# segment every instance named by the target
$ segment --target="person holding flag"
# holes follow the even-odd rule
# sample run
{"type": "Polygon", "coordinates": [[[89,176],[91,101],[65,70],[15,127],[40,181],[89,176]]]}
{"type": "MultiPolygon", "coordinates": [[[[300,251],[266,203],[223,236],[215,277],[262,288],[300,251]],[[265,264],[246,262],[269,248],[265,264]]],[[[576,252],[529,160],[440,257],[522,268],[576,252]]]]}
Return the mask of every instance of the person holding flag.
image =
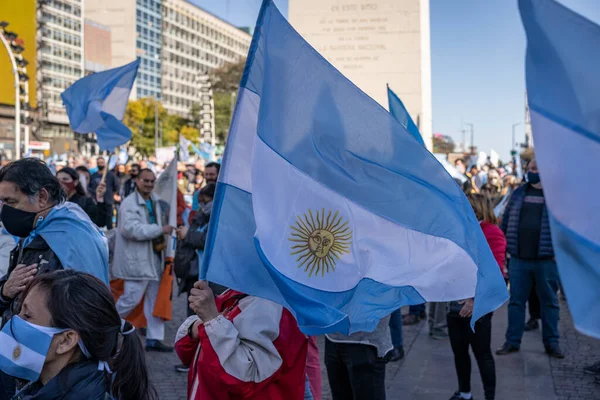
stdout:
{"type": "Polygon", "coordinates": [[[122,318],[127,318],[143,299],[144,307],[144,314],[147,324],[146,349],[150,351],[171,352],[172,348],[163,344],[165,327],[163,318],[155,316],[155,308],[165,264],[165,250],[169,247],[165,235],[169,235],[173,232],[174,227],[163,222],[164,211],[159,199],[154,193],[156,178],[155,174],[150,169],[142,169],[137,179],[136,192],[125,198],[121,206],[116,236],[115,251],[112,274],[114,278],[124,280],[124,292],[115,305],[122,318]]]}
{"type": "MultiPolygon", "coordinates": [[[[11,163],[0,170],[0,199],[2,203],[0,217],[6,230],[12,235],[21,238],[12,253],[8,272],[0,281],[0,313],[4,322],[8,321],[21,307],[19,295],[36,275],[62,269],[72,269],[90,273],[108,285],[108,247],[104,236],[80,207],[73,203],[65,202],[65,194],[58,180],[41,160],[34,158],[25,158],[11,163]]],[[[15,379],[3,373],[0,385],[0,399],[9,399],[14,395],[15,379]]]]}

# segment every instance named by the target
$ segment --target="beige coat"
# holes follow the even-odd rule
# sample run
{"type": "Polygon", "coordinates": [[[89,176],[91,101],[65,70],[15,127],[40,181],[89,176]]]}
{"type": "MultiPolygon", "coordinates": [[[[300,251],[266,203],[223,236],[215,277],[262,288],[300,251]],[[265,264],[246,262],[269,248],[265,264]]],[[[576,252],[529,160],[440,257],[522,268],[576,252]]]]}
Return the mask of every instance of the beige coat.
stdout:
{"type": "Polygon", "coordinates": [[[158,259],[155,255],[152,244],[152,240],[162,235],[162,213],[158,203],[159,199],[152,193],[152,199],[157,220],[157,224],[151,224],[145,199],[136,191],[124,199],[119,209],[119,220],[116,232],[115,252],[112,267],[112,278],[128,280],[150,280],[157,281],[161,279],[158,272],[164,269],[164,251],[160,256],[160,265],[155,265],[158,259]]]}

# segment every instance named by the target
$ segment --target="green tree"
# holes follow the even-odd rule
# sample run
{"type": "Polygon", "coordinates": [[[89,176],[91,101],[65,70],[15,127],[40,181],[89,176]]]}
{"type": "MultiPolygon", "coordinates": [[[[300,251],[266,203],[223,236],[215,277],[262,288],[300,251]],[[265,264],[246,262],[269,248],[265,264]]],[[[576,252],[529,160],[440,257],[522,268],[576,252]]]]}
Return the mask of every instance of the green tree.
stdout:
{"type": "Polygon", "coordinates": [[[215,132],[218,143],[225,143],[229,130],[232,114],[232,100],[237,93],[242,76],[245,64],[245,58],[236,63],[231,63],[214,70],[210,75],[210,79],[213,91],[213,97],[215,112],[215,132]]]}
{"type": "MultiPolygon", "coordinates": [[[[123,121],[132,131],[132,138],[130,144],[134,147],[144,156],[149,156],[155,153],[155,113],[157,102],[152,98],[143,98],[138,100],[129,102],[125,114],[123,121]]],[[[158,145],[173,145],[177,143],[179,134],[187,124],[188,120],[178,116],[170,115],[158,101],[158,114],[159,130],[162,134],[162,142],[158,145]]],[[[189,130],[185,134],[190,135],[189,130]]]]}

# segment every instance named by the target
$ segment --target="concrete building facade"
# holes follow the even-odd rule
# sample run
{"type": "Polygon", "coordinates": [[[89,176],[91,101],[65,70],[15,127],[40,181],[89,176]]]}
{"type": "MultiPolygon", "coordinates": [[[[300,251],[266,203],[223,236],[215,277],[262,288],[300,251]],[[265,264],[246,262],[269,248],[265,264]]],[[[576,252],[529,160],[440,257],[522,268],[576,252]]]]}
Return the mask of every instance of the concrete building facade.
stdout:
{"type": "Polygon", "coordinates": [[[86,18],[84,26],[84,34],[85,74],[100,72],[111,68],[112,62],[111,37],[111,32],[110,27],[103,25],[86,18]]]}
{"type": "Polygon", "coordinates": [[[204,76],[214,69],[229,63],[238,62],[246,56],[251,42],[251,35],[184,0],[163,0],[163,34],[162,61],[163,65],[162,78],[163,104],[168,112],[188,117],[193,104],[201,102],[200,91],[204,76]]]}
{"type": "Polygon", "coordinates": [[[111,31],[112,55],[112,67],[120,66],[132,61],[137,57],[142,58],[132,98],[153,97],[160,100],[168,112],[188,117],[193,104],[200,102],[199,78],[214,69],[230,62],[236,62],[246,56],[252,38],[248,33],[241,30],[184,0],[85,0],[86,17],[109,27],[111,31]]]}
{"type": "Polygon", "coordinates": [[[432,120],[430,31],[429,0],[289,0],[289,20],[296,30],[318,51],[331,63],[362,90],[384,107],[388,107],[386,84],[400,97],[418,126],[426,144],[431,150],[432,120]]]}
{"type": "Polygon", "coordinates": [[[41,128],[36,134],[39,138],[62,144],[59,148],[52,148],[57,152],[70,150],[74,147],[73,134],[60,95],[71,84],[82,77],[84,73],[84,31],[83,0],[46,0],[39,3],[38,16],[40,28],[38,32],[38,67],[37,71],[38,87],[38,107],[40,111],[41,128]]]}

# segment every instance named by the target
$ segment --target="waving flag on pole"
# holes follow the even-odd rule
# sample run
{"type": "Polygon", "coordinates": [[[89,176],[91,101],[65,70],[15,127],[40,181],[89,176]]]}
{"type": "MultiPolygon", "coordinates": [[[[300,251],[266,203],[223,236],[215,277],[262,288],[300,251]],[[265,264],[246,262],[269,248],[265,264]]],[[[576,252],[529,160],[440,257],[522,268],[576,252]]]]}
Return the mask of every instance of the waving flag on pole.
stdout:
{"type": "MultiPolygon", "coordinates": [[[[156,182],[155,194],[162,200],[169,204],[169,215],[168,224],[173,227],[177,227],[177,177],[178,173],[177,168],[177,158],[175,154],[174,156],[165,170],[161,173],[156,182]]],[[[165,250],[165,257],[174,257],[175,248],[174,241],[176,240],[174,234],[167,239],[167,246],[165,250]]]]}
{"type": "Polygon", "coordinates": [[[179,138],[179,159],[182,161],[188,161],[189,157],[189,148],[192,143],[191,141],[187,139],[182,135],[180,135],[179,138]]]}
{"type": "Polygon", "coordinates": [[[392,115],[396,120],[400,122],[405,129],[420,143],[425,147],[425,144],[417,126],[416,125],[409,114],[400,98],[394,93],[388,85],[387,88],[388,94],[389,110],[392,115]]]}
{"type": "Polygon", "coordinates": [[[519,6],[527,37],[526,81],[537,160],[541,176],[550,219],[554,249],[561,279],[576,328],[587,335],[600,338],[600,233],[600,216],[596,200],[600,194],[596,163],[600,155],[600,27],[552,0],[521,0],[519,6]]]}
{"type": "Polygon", "coordinates": [[[131,90],[137,74],[140,59],[124,66],[93,74],[80,79],[74,83],[61,94],[72,128],[75,132],[84,134],[91,133],[96,133],[98,143],[101,150],[111,150],[129,141],[132,133],[122,122],[131,90]]]}
{"type": "Polygon", "coordinates": [[[373,330],[380,319],[404,305],[475,297],[474,321],[500,306],[508,297],[504,281],[468,201],[459,187],[427,149],[411,137],[397,120],[343,76],[308,44],[289,24],[270,0],[265,0],[261,8],[240,88],[217,190],[201,272],[203,278],[283,305],[294,313],[302,330],[308,334],[373,330]]]}

